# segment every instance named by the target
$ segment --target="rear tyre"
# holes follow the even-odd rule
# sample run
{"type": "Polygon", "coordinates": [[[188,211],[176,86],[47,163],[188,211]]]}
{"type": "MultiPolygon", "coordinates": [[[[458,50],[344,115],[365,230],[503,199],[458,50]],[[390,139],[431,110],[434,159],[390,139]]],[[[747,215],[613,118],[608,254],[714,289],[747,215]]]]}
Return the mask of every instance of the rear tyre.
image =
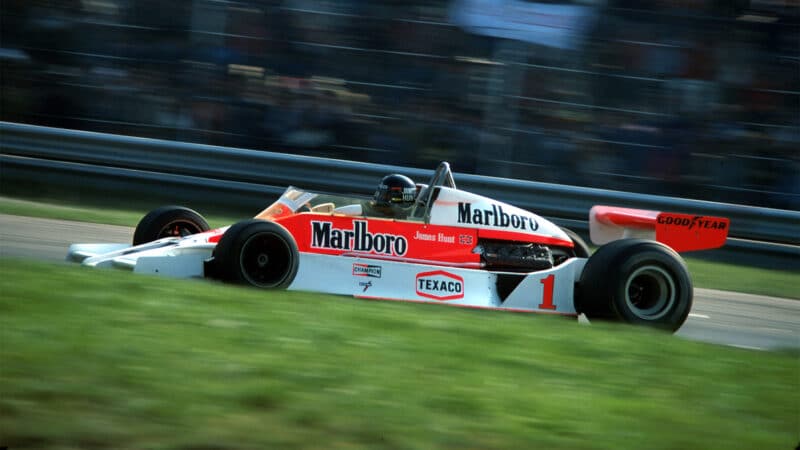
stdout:
{"type": "Polygon", "coordinates": [[[571,230],[563,227],[560,229],[564,231],[573,243],[573,247],[569,248],[564,246],[555,246],[549,247],[552,253],[554,266],[557,266],[574,257],[583,258],[588,258],[590,253],[590,249],[583,239],[577,234],[571,230]]]}
{"type": "Polygon", "coordinates": [[[299,262],[299,255],[295,241],[285,228],[276,223],[255,219],[236,223],[227,230],[220,240],[214,251],[215,274],[224,281],[271,289],[285,289],[291,284],[297,273],[299,262]]]}
{"type": "Polygon", "coordinates": [[[570,238],[574,244],[574,252],[576,257],[583,258],[588,258],[591,253],[589,246],[586,243],[579,235],[570,229],[564,227],[560,227],[570,238]]]}
{"type": "Polygon", "coordinates": [[[203,217],[195,211],[181,206],[165,206],[156,209],[150,212],[143,217],[137,225],[133,238],[133,245],[139,245],[159,239],[167,237],[182,237],[210,230],[209,225],[203,217]]]}
{"type": "Polygon", "coordinates": [[[640,239],[627,239],[613,242],[599,248],[589,259],[583,270],[580,281],[578,310],[589,318],[622,322],[638,325],[644,325],[674,332],[684,323],[691,309],[693,296],[692,282],[685,264],[679,255],[672,249],[658,242],[640,239]]]}

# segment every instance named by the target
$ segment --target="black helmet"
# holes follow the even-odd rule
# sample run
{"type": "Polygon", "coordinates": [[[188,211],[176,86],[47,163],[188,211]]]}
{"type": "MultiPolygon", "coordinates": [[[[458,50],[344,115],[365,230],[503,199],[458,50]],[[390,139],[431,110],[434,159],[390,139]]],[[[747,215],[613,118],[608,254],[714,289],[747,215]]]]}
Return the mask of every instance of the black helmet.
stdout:
{"type": "Polygon", "coordinates": [[[374,195],[374,199],[377,205],[399,204],[404,206],[408,206],[414,202],[417,192],[416,185],[411,179],[406,176],[398,174],[392,174],[384,177],[381,181],[374,195]]]}

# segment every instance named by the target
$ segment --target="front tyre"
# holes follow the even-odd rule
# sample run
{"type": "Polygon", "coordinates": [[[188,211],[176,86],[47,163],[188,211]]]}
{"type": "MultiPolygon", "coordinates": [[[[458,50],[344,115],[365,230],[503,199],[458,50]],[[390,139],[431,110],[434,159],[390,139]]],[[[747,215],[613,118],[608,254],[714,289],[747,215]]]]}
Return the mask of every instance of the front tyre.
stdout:
{"type": "Polygon", "coordinates": [[[285,289],[291,284],[297,273],[299,262],[299,255],[295,241],[285,228],[276,223],[255,219],[236,223],[227,230],[220,240],[214,251],[214,263],[216,276],[225,281],[250,285],[261,288],[278,289],[285,289]]]}
{"type": "Polygon", "coordinates": [[[658,242],[640,239],[627,239],[613,242],[599,248],[589,259],[583,270],[580,282],[580,301],[577,309],[591,319],[601,319],[649,326],[674,332],[684,323],[691,309],[693,296],[692,282],[684,262],[674,250],[658,242]]]}
{"type": "Polygon", "coordinates": [[[210,229],[209,225],[201,215],[195,211],[181,206],[163,206],[152,211],[145,215],[136,226],[132,242],[134,246],[139,245],[166,237],[184,237],[193,234],[201,233],[210,229]]]}

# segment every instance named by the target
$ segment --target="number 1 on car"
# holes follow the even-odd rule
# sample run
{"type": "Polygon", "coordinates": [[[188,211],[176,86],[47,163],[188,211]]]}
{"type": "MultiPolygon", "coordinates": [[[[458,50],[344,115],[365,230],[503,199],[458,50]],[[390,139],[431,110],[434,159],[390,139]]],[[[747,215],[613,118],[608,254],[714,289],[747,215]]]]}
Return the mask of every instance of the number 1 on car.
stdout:
{"type": "Polygon", "coordinates": [[[541,309],[555,310],[557,308],[553,302],[554,283],[555,275],[551,274],[546,277],[540,280],[540,282],[543,286],[543,292],[542,303],[537,306],[541,309]]]}

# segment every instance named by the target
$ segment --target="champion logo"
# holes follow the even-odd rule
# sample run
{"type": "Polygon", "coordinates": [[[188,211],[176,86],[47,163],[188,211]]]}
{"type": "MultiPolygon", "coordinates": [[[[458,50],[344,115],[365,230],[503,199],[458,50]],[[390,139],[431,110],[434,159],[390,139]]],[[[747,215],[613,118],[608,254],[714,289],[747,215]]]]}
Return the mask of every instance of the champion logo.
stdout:
{"type": "Polygon", "coordinates": [[[442,270],[426,272],[417,274],[416,279],[416,293],[420,296],[436,300],[443,301],[459,299],[464,297],[464,281],[462,277],[442,270]]]}
{"type": "Polygon", "coordinates": [[[354,263],[352,267],[352,274],[355,276],[381,278],[382,272],[382,266],[374,265],[370,265],[358,263],[354,263]]]}

